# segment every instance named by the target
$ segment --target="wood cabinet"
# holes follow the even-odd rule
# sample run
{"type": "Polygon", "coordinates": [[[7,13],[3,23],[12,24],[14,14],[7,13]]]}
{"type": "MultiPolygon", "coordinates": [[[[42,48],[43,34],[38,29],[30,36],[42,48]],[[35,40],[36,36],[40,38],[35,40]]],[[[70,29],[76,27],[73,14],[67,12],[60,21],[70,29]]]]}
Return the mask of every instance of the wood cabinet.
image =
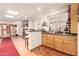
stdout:
{"type": "Polygon", "coordinates": [[[78,54],[77,53],[76,50],[77,52],[76,47],[77,49],[76,45],[77,47],[76,43],[77,45],[76,41],[76,37],[75,37],[69,36],[71,37],[65,37],[64,42],[64,52],[74,55],[78,54]]]}
{"type": "Polygon", "coordinates": [[[42,43],[44,45],[46,45],[48,42],[48,34],[42,34],[42,40],[43,38],[42,43]]]}
{"type": "Polygon", "coordinates": [[[53,48],[60,51],[73,55],[77,55],[77,40],[76,42],[77,38],[76,36],[69,35],[71,36],[58,35],[53,34],[55,35],[52,34],[43,34],[42,37],[42,41],[43,45],[47,46],[48,47],[53,48]]]}
{"type": "Polygon", "coordinates": [[[48,35],[48,47],[54,48],[54,39],[53,35],[48,35]]]}
{"type": "Polygon", "coordinates": [[[42,38],[43,40],[42,41],[43,45],[53,48],[54,48],[54,40],[52,35],[44,34],[43,34],[42,38]]]}
{"type": "Polygon", "coordinates": [[[58,35],[55,35],[55,39],[54,37],[55,41],[55,47],[54,48],[58,50],[63,51],[63,45],[64,47],[63,43],[64,45],[62,37],[58,35]]]}

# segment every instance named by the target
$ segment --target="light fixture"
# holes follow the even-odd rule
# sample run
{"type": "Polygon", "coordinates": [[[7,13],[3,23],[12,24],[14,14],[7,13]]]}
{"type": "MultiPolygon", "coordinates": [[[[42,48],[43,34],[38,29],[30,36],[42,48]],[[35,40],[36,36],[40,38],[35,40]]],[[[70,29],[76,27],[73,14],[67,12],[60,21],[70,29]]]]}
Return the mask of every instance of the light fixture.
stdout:
{"type": "Polygon", "coordinates": [[[39,11],[42,9],[39,7],[36,9],[39,11]]]}
{"type": "Polygon", "coordinates": [[[5,17],[13,18],[13,16],[9,15],[5,15],[5,17]]]}
{"type": "Polygon", "coordinates": [[[23,17],[26,19],[27,19],[27,16],[23,17]]]}
{"type": "Polygon", "coordinates": [[[15,15],[19,14],[18,13],[14,11],[8,10],[7,13],[15,15]]]}
{"type": "Polygon", "coordinates": [[[49,10],[52,11],[53,11],[53,9],[49,10]]]}

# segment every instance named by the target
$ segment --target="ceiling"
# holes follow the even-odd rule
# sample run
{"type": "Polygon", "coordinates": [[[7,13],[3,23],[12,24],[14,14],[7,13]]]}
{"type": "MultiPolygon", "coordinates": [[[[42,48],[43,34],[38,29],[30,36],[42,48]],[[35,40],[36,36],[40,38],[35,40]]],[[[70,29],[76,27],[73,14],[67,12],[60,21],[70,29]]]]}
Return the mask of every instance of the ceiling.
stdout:
{"type": "Polygon", "coordinates": [[[22,21],[26,19],[24,18],[34,17],[44,15],[49,13],[52,12],[50,11],[55,12],[62,9],[66,9],[68,4],[60,3],[0,3],[0,21],[13,22],[18,21],[22,21]],[[18,15],[14,15],[14,18],[8,18],[3,15],[6,15],[8,10],[10,10],[18,12],[18,15]],[[41,8],[39,12],[37,9],[39,6],[41,8]]]}

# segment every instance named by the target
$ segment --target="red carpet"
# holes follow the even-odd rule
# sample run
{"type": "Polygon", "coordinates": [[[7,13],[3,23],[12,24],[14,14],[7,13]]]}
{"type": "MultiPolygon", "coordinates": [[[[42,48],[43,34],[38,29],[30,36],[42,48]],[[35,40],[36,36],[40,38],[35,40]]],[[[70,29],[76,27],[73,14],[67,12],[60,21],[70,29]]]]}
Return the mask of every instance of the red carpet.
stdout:
{"type": "Polygon", "coordinates": [[[20,56],[13,43],[10,37],[6,37],[8,38],[4,38],[0,46],[0,56],[20,56]]]}

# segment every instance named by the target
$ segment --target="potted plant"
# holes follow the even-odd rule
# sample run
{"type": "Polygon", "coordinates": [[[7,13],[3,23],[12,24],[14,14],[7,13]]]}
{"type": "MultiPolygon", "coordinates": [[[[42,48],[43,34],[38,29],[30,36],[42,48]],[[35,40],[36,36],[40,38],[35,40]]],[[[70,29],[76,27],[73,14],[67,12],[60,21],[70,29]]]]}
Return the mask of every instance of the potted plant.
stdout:
{"type": "Polygon", "coordinates": [[[67,35],[68,31],[67,25],[64,30],[67,35]]]}

